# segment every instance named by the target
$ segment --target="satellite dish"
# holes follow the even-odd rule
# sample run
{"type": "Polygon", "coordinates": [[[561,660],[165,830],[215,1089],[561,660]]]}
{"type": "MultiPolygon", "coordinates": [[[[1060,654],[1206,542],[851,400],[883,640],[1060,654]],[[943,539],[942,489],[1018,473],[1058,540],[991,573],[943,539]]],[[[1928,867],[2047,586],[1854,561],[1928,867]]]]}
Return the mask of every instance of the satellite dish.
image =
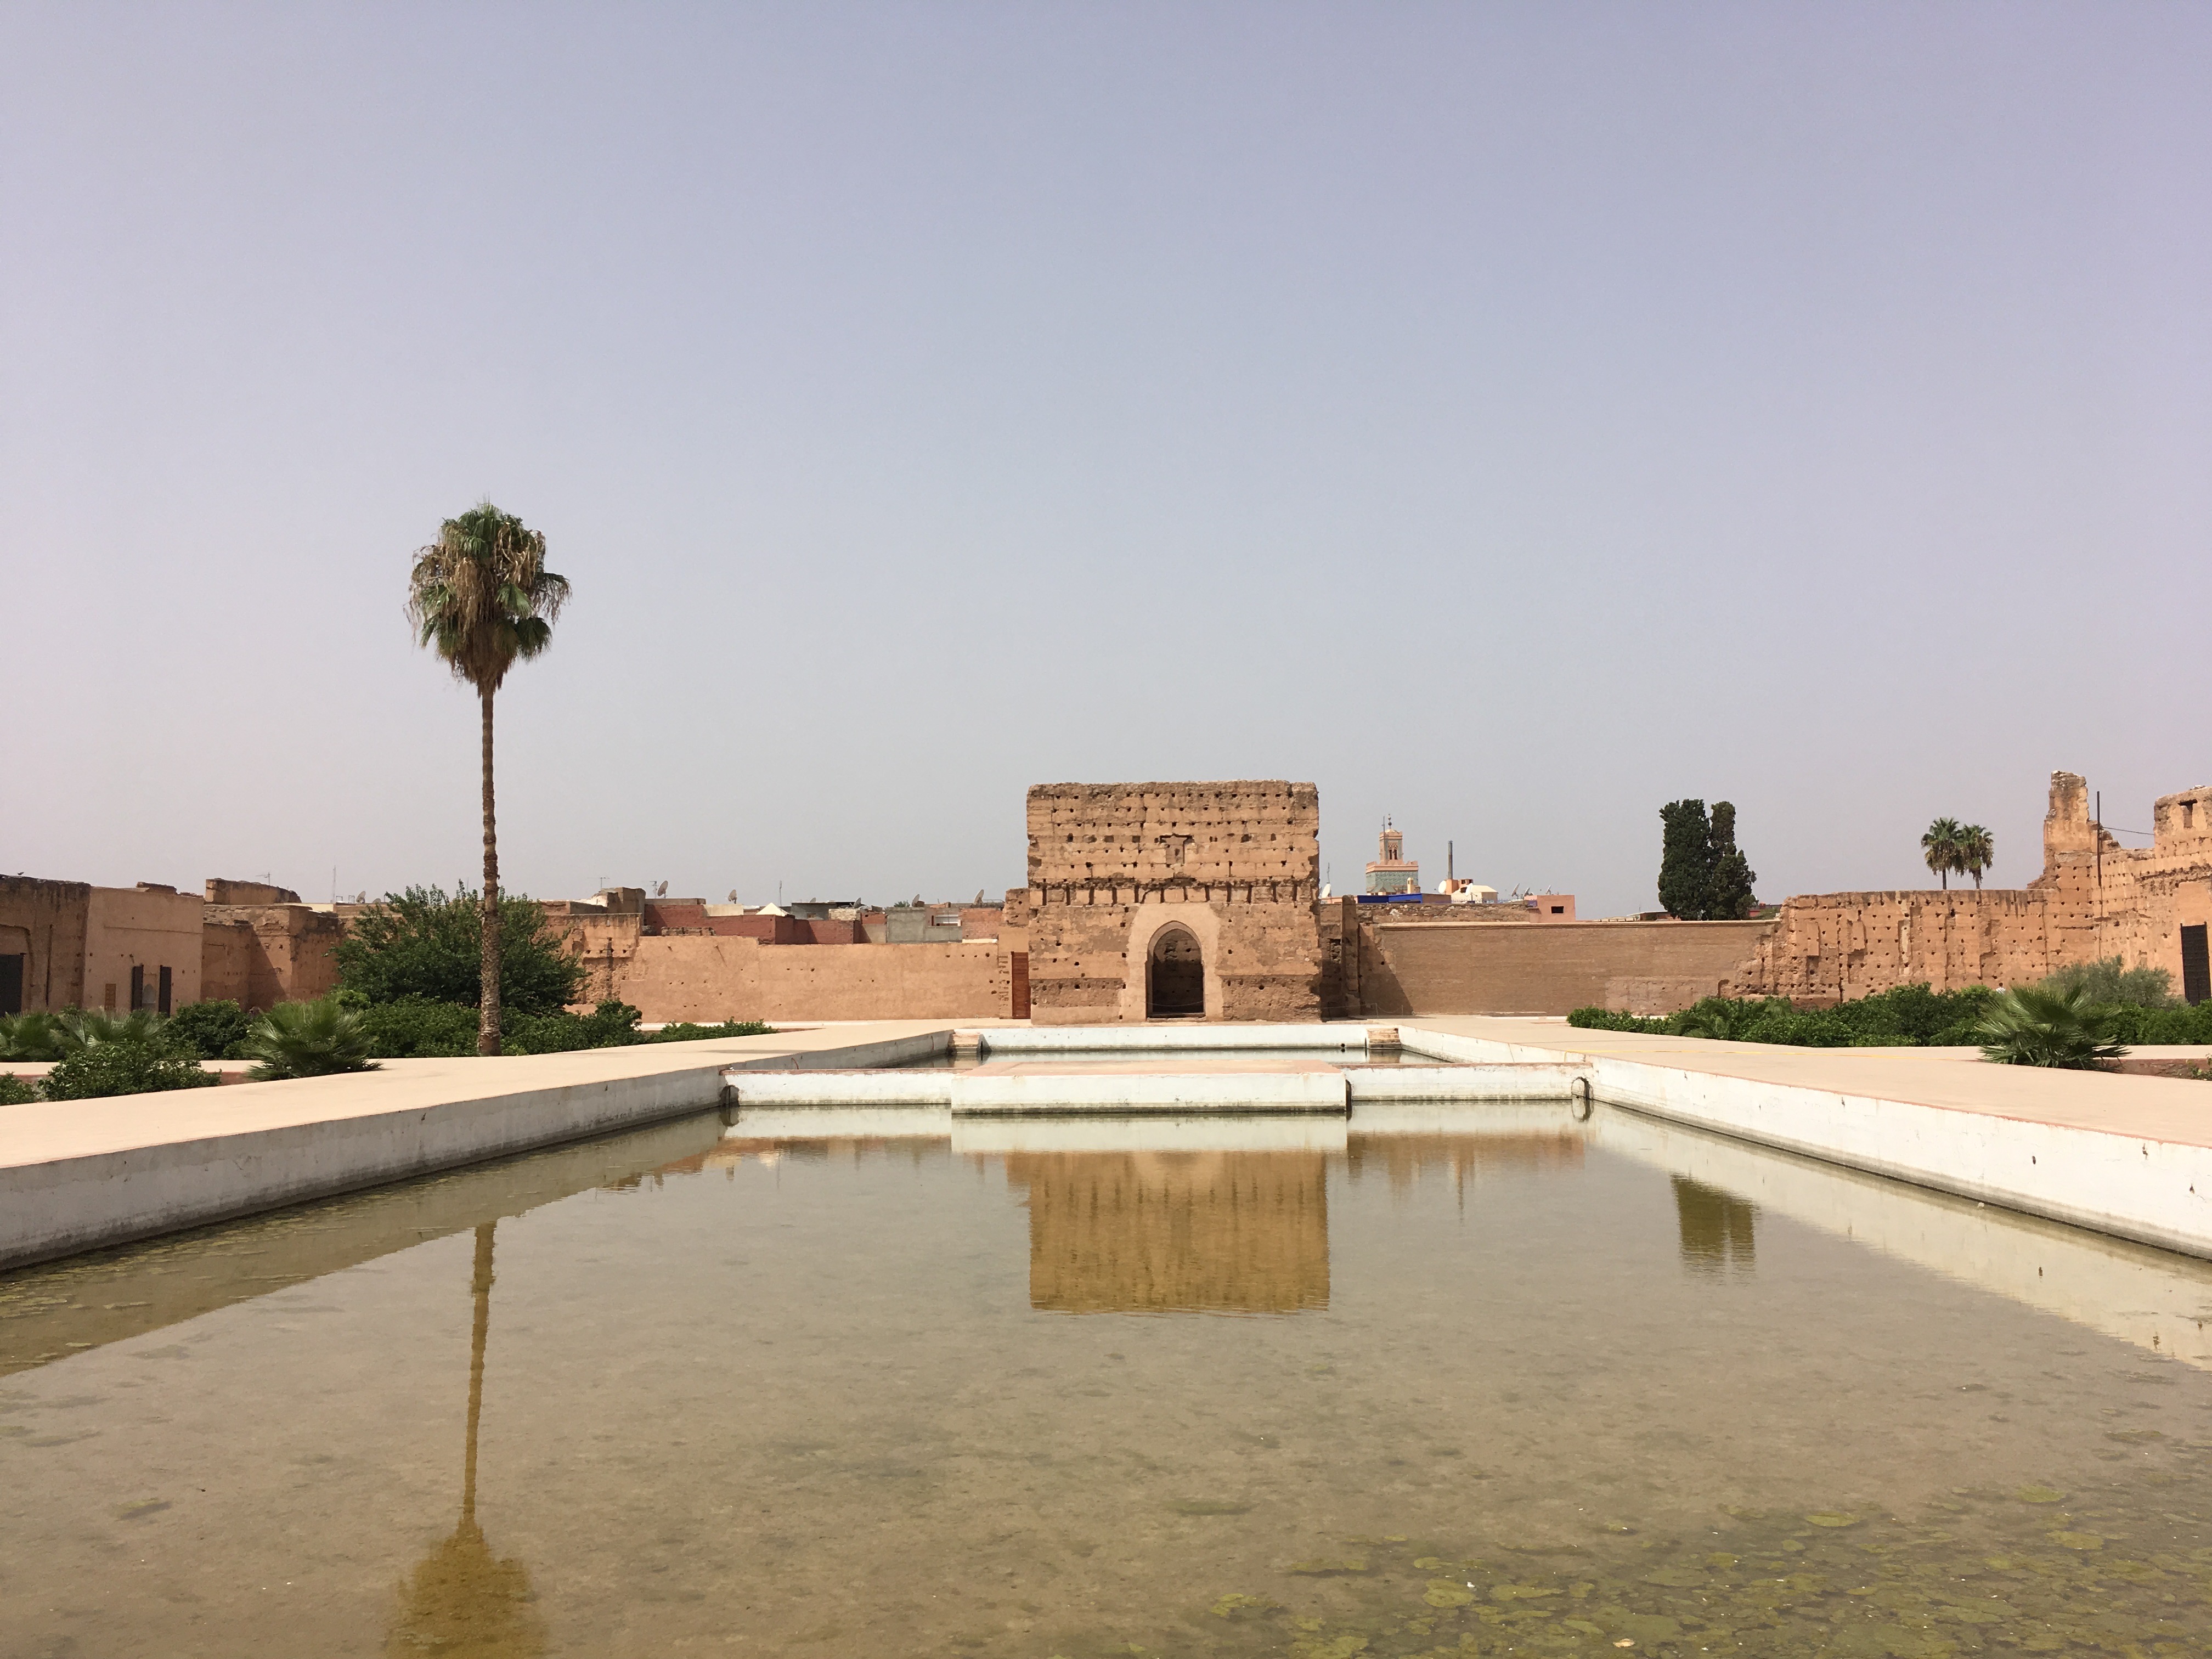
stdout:
{"type": "Polygon", "coordinates": [[[664,880],[657,884],[653,892],[655,896],[666,896],[668,884],[664,880]]]}

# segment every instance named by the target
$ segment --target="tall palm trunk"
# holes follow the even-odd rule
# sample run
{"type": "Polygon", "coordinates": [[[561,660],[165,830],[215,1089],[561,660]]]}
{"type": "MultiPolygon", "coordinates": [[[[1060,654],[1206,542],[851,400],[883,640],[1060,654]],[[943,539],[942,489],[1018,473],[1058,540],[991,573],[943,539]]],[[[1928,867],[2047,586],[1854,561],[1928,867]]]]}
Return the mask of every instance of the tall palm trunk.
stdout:
{"type": "Polygon", "coordinates": [[[483,827],[483,869],[481,927],[481,984],[478,1054],[496,1056],[501,1050],[501,1006],[500,988],[501,939],[494,782],[494,690],[480,690],[481,723],[482,806],[483,827]]]}

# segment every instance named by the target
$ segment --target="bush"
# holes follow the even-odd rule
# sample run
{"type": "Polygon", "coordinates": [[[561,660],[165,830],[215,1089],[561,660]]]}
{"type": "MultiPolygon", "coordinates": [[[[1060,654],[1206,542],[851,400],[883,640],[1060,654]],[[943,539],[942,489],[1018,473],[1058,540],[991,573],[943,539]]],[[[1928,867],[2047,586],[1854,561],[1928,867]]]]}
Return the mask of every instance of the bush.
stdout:
{"type": "Polygon", "coordinates": [[[375,1061],[370,1058],[371,1039],[360,1012],[328,998],[318,1001],[280,1003],[254,1025],[246,1044],[246,1056],[258,1061],[249,1074],[255,1081],[307,1078],[375,1069],[375,1061]]]}
{"type": "Polygon", "coordinates": [[[1926,984],[1914,984],[1825,1009],[1798,1009],[1786,999],[1705,998],[1690,1008],[1668,1017],[1640,1018],[1589,1006],[1571,1012],[1567,1023],[1579,1028],[1691,1036],[1815,1048],[1921,1046],[1968,1046],[1981,1041],[1974,1030],[1994,994],[1984,987],[1972,987],[1950,993],[1934,993],[1926,984]]]}
{"type": "Polygon", "coordinates": [[[57,1041],[64,1056],[74,1048],[107,1043],[149,1044],[159,1048],[167,1022],[166,1018],[150,1010],[139,1009],[123,1014],[103,1011],[64,1010],[56,1020],[57,1041]]]}
{"type": "Polygon", "coordinates": [[[63,1051],[63,1037],[58,1015],[33,1011],[12,1016],[0,1016],[0,1060],[40,1061],[58,1060],[63,1051]]]}
{"type": "MultiPolygon", "coordinates": [[[[341,987],[360,994],[374,1006],[414,998],[424,1002],[477,1006],[481,998],[481,921],[478,895],[462,886],[449,896],[443,890],[417,886],[393,895],[356,917],[346,938],[334,948],[341,987]]],[[[550,926],[541,907],[526,898],[509,896],[500,899],[501,937],[501,993],[503,1012],[513,1014],[557,1014],[576,997],[586,975],[582,963],[565,950],[565,935],[550,926]]]]}
{"type": "Polygon", "coordinates": [[[590,1015],[580,1015],[568,1012],[520,1017],[507,1023],[502,1042],[503,1054],[544,1054],[632,1045],[645,1040],[636,1029],[640,1011],[623,1002],[611,1000],[600,1003],[590,1015]]]}
{"type": "Polygon", "coordinates": [[[476,1054],[480,1016],[477,1008],[412,997],[357,1009],[370,1054],[380,1058],[456,1057],[476,1054]]]}
{"type": "Polygon", "coordinates": [[[2125,1054],[2126,1047],[2114,1039],[2111,1011],[2090,1002],[2087,986],[2077,983],[2071,990],[2058,992],[2027,986],[1996,994],[1978,1027],[1985,1059],[1997,1063],[2078,1069],[2095,1068],[2100,1061],[2125,1054]]]}
{"type": "Polygon", "coordinates": [[[653,1033],[644,1034],[644,1040],[657,1042],[680,1042],[706,1039],[772,1034],[775,1028],[765,1022],[731,1020],[717,1024],[698,1024],[687,1022],[669,1024],[653,1033]]]}
{"type": "Polygon", "coordinates": [[[243,1046],[254,1026],[254,1017],[233,1000],[219,1000],[185,1005],[162,1027],[163,1040],[174,1053],[192,1054],[204,1060],[248,1058],[243,1046]]]}
{"type": "Polygon", "coordinates": [[[33,1103],[42,1097],[37,1087],[30,1080],[11,1074],[0,1073],[0,1106],[33,1103]]]}
{"type": "Polygon", "coordinates": [[[2125,967],[2122,957],[2116,956],[2088,963],[2069,964],[2051,975],[2037,988],[2047,993],[2063,995],[2079,990],[2088,1005],[2106,1007],[2129,1006],[2149,1009],[2168,1009],[2176,1006],[2168,970],[2142,963],[2130,969],[2125,967]]]}
{"type": "Polygon", "coordinates": [[[214,1085],[218,1080],[214,1074],[202,1070],[197,1061],[168,1052],[153,1042],[103,1041],[88,1043],[65,1054],[47,1075],[42,1090],[46,1100],[83,1099],[214,1085]]]}
{"type": "Polygon", "coordinates": [[[1568,1025],[1577,1028],[1664,1035],[1669,1029],[1669,1017],[1645,1017],[1589,1006],[1572,1010],[1566,1018],[1568,1025]]]}

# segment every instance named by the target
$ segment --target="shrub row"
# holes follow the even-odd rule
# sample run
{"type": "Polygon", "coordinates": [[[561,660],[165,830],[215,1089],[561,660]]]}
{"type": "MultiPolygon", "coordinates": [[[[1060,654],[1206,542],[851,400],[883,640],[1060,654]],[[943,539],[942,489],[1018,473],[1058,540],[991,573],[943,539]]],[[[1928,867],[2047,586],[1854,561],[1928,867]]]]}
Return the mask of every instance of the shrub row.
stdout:
{"type": "MultiPolygon", "coordinates": [[[[1938,994],[1920,983],[1822,1009],[1797,1009],[1786,999],[1704,999],[1689,1009],[1668,1016],[1642,1018],[1594,1007],[1577,1008],[1567,1017],[1571,1026],[1811,1047],[1881,1046],[1973,1046],[1983,1040],[1973,1030],[1996,994],[1984,986],[1938,994]]],[[[2114,1001],[2095,1005],[2112,1040],[2127,1045],[2212,1044],[2212,1002],[2169,1007],[2114,1001]]]]}
{"type": "Polygon", "coordinates": [[[1568,1015],[1569,1024],[1578,1027],[1818,1048],[1896,1046],[1972,1046],[1979,1041],[1972,1029],[1986,1011],[1994,994],[1984,986],[1938,994],[1925,984],[1915,984],[1824,1009],[1799,1009],[1785,998],[1747,999],[1706,998],[1684,1011],[1668,1016],[1642,1018],[1594,1007],[1577,1008],[1568,1015]]]}

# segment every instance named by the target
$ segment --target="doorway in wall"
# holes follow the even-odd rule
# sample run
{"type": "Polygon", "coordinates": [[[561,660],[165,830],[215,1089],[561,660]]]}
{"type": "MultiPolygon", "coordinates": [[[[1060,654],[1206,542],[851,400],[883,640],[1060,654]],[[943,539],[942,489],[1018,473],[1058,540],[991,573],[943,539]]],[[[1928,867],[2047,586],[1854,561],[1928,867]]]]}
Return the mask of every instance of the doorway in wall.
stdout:
{"type": "Polygon", "coordinates": [[[1147,1010],[1148,1018],[1203,1018],[1205,1013],[1203,957],[1198,940],[1188,928],[1172,924],[1156,934],[1149,950],[1147,1010]]]}
{"type": "Polygon", "coordinates": [[[2208,954],[2208,935],[2206,925],[2184,926],[2180,930],[2184,995],[2186,1002],[2193,1006],[2212,998],[2212,954],[2208,954]]]}
{"type": "Polygon", "coordinates": [[[14,1015],[23,1012],[26,953],[0,954],[0,1015],[14,1015]]]}

